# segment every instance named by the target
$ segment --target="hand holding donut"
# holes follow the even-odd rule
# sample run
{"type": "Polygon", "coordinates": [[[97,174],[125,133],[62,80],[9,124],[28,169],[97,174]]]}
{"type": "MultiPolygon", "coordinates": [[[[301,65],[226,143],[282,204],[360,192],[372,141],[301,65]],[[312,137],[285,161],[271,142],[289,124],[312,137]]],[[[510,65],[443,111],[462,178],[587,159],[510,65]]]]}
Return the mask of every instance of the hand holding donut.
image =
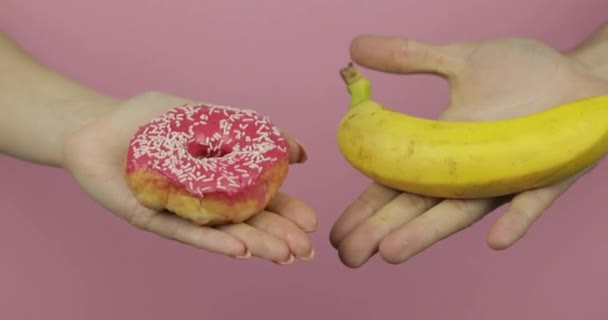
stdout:
{"type": "Polygon", "coordinates": [[[88,194],[104,207],[137,227],[171,239],[213,252],[240,258],[255,256],[279,263],[291,263],[295,258],[310,259],[314,253],[307,233],[315,230],[318,222],[314,211],[305,203],[277,190],[283,181],[289,164],[300,163],[306,160],[305,151],[293,138],[279,131],[264,117],[253,111],[205,104],[157,92],[149,92],[119,103],[111,112],[77,131],[67,139],[64,152],[65,166],[74,176],[88,194]]]}
{"type": "Polygon", "coordinates": [[[278,191],[287,174],[289,164],[300,163],[307,159],[301,146],[271,123],[268,118],[250,110],[199,104],[194,101],[157,92],[149,92],[124,100],[108,97],[49,68],[35,60],[10,38],[0,32],[0,107],[7,116],[0,118],[0,152],[25,161],[63,168],[72,174],[84,191],[105,208],[137,227],[171,239],[213,252],[241,258],[255,256],[280,263],[290,263],[296,258],[312,258],[313,252],[307,233],[315,230],[318,222],[315,212],[306,204],[291,196],[278,191]]]}

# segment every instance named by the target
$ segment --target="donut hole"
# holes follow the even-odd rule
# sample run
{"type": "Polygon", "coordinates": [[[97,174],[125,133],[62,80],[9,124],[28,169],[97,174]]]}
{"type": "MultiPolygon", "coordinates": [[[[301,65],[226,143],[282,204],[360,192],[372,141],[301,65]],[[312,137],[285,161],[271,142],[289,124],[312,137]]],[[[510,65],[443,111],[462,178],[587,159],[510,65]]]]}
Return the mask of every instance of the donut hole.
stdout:
{"type": "Polygon", "coordinates": [[[219,158],[228,154],[233,150],[227,146],[222,146],[203,144],[197,141],[192,141],[185,146],[189,154],[196,158],[219,158]]]}

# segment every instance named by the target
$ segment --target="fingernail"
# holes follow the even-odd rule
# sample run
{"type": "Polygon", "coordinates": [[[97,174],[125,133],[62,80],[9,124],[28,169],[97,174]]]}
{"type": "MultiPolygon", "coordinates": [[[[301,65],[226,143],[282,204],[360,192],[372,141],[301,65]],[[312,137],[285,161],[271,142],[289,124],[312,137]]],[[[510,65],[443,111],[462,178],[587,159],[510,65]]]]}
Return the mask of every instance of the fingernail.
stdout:
{"type": "Polygon", "coordinates": [[[295,140],[295,141],[298,145],[300,148],[300,156],[297,162],[299,163],[303,163],[304,162],[308,159],[307,154],[304,147],[303,146],[298,140],[295,140]]]}
{"type": "Polygon", "coordinates": [[[239,259],[247,259],[251,257],[251,253],[249,249],[247,247],[246,250],[244,254],[242,255],[234,256],[234,258],[239,259]]]}
{"type": "Polygon", "coordinates": [[[295,258],[293,254],[290,254],[289,258],[285,261],[276,261],[275,263],[283,265],[287,265],[293,263],[295,260],[295,258]]]}
{"type": "Polygon", "coordinates": [[[313,249],[311,249],[310,253],[307,255],[300,258],[303,260],[312,260],[314,258],[315,254],[315,250],[313,249]]]}

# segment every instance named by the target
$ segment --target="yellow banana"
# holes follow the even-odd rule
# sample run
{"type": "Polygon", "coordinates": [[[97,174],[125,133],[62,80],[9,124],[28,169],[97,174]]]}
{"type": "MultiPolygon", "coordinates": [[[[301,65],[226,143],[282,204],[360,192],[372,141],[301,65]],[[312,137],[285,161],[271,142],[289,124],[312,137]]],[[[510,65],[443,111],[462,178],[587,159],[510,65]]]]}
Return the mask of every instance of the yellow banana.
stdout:
{"type": "Polygon", "coordinates": [[[602,158],[608,150],[608,95],[577,100],[524,116],[509,119],[473,122],[457,122],[434,120],[404,114],[371,100],[371,83],[351,64],[339,71],[351,96],[350,107],[340,122],[337,133],[337,140],[340,151],[348,163],[361,173],[382,185],[417,194],[445,198],[480,198],[506,195],[551,184],[580,172],[602,158]]]}

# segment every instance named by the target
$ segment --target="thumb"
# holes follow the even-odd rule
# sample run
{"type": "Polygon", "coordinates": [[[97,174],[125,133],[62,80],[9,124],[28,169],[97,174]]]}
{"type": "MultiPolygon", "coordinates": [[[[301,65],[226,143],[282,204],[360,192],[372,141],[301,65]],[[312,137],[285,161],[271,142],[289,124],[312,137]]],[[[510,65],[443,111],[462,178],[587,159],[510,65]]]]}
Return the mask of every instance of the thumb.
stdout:
{"type": "Polygon", "coordinates": [[[301,143],[292,136],[286,132],[282,131],[282,135],[286,140],[289,146],[289,164],[304,163],[307,159],[307,154],[304,148],[301,143]]]}
{"type": "Polygon", "coordinates": [[[445,77],[451,77],[456,75],[465,65],[465,59],[459,54],[451,49],[451,47],[433,45],[406,38],[390,36],[361,35],[351,40],[350,51],[351,59],[356,63],[364,67],[380,71],[399,74],[416,73],[430,73],[439,75],[445,77]]]}

